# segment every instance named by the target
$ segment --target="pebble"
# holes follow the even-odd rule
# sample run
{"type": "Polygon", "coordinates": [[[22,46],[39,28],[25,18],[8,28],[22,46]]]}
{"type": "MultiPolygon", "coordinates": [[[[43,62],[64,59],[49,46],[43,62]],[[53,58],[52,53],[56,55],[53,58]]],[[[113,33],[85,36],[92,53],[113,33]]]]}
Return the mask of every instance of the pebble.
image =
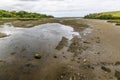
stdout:
{"type": "Polygon", "coordinates": [[[77,73],[78,77],[80,74],[81,73],[77,73]]]}
{"type": "Polygon", "coordinates": [[[41,57],[41,53],[36,53],[34,56],[35,59],[40,59],[41,57]]]}
{"type": "Polygon", "coordinates": [[[69,80],[72,80],[72,78],[71,76],[69,80]]]}
{"type": "Polygon", "coordinates": [[[52,56],[55,58],[57,58],[57,56],[52,56]]]}
{"type": "Polygon", "coordinates": [[[87,60],[88,59],[84,59],[83,62],[86,62],[87,60]]]}
{"type": "Polygon", "coordinates": [[[62,78],[63,78],[62,74],[61,77],[62,78]]]}

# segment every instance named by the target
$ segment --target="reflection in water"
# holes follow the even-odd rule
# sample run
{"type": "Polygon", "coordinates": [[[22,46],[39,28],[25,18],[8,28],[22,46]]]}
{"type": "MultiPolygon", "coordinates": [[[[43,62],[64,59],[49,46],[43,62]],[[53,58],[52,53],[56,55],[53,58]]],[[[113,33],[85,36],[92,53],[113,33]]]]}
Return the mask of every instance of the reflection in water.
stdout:
{"type": "Polygon", "coordinates": [[[20,54],[27,56],[33,56],[33,53],[40,51],[44,53],[51,53],[55,48],[61,40],[62,38],[63,37],[68,38],[66,39],[70,40],[72,39],[74,35],[79,35],[79,33],[75,32],[74,31],[72,27],[63,25],[56,23],[50,23],[37,26],[30,28],[16,28],[9,23],[8,23],[4,25],[3,24],[0,28],[0,32],[3,33],[4,33],[11,36],[3,38],[0,38],[0,59],[9,59],[7,58],[11,56],[9,55],[13,53],[20,54]]]}

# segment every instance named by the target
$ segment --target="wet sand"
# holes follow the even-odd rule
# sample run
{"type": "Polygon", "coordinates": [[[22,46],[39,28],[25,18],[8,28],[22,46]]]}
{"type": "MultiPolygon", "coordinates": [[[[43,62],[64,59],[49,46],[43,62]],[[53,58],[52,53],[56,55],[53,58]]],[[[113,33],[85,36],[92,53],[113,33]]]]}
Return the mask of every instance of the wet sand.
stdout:
{"type": "Polygon", "coordinates": [[[0,33],[0,38],[6,37],[7,35],[3,33],[0,33]]]}
{"type": "Polygon", "coordinates": [[[119,39],[120,32],[119,25],[118,27],[110,23],[106,23],[106,21],[96,20],[86,20],[90,25],[91,23],[91,27],[92,25],[94,29],[91,35],[87,37],[86,36],[87,41],[91,42],[90,49],[83,53],[85,57],[89,60],[90,64],[94,66],[95,68],[96,69],[92,72],[96,74],[96,75],[95,78],[96,76],[95,80],[120,80],[120,72],[119,74],[120,70],[120,63],[119,65],[120,59],[120,43],[119,45],[120,37],[119,39]],[[117,77],[116,75],[117,73],[117,77]]]}
{"type": "MultiPolygon", "coordinates": [[[[120,32],[120,28],[115,26],[110,23],[106,23],[105,21],[99,20],[94,20],[80,19],[74,20],[75,19],[71,20],[67,20],[69,21],[63,20],[58,21],[67,25],[71,25],[80,35],[75,36],[70,40],[63,37],[61,39],[56,47],[51,47],[52,51],[48,52],[49,54],[42,52],[33,53],[33,55],[29,56],[24,55],[22,54],[10,53],[11,57],[7,60],[1,59],[0,62],[0,80],[120,80],[120,48],[120,43],[119,45],[120,37],[119,39],[120,32]],[[34,57],[34,54],[39,54],[41,58],[38,58],[40,59],[34,57]],[[73,24],[76,23],[78,24],[73,24]],[[86,31],[87,28],[87,33],[86,31]]],[[[21,53],[25,53],[26,49],[22,48],[21,53]]]]}

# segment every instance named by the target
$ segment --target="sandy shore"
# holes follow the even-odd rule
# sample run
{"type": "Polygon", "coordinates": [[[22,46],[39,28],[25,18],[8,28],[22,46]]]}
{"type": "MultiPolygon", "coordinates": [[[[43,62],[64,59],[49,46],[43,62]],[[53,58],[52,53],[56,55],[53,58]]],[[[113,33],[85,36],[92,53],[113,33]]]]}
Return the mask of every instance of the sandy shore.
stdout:
{"type": "Polygon", "coordinates": [[[120,61],[120,45],[119,43],[120,39],[119,34],[120,36],[120,28],[115,26],[114,25],[110,23],[106,23],[106,21],[96,20],[86,20],[88,24],[90,24],[93,28],[94,29],[91,35],[86,38],[91,44],[90,45],[90,49],[89,49],[82,54],[87,58],[91,65],[92,65],[96,68],[93,71],[93,72],[95,75],[95,80],[118,80],[120,79],[120,75],[119,70],[120,72],[120,66],[119,68],[120,64],[119,65],[120,61]]]}
{"type": "Polygon", "coordinates": [[[54,52],[49,55],[43,55],[41,59],[36,59],[33,57],[25,57],[21,55],[20,56],[13,53],[10,55],[16,57],[11,61],[6,61],[0,60],[0,80],[120,80],[120,45],[119,43],[120,39],[119,34],[120,36],[120,28],[115,26],[110,23],[106,23],[105,21],[99,20],[91,20],[83,19],[81,20],[63,21],[60,23],[64,23],[64,24],[73,26],[74,29],[82,35],[80,36],[75,36],[72,40],[68,41],[66,38],[63,37],[59,44],[56,47],[54,52]],[[87,34],[82,34],[81,31],[84,31],[89,26],[91,30],[92,28],[92,32],[87,34]],[[78,24],[73,24],[76,23],[78,24]],[[69,42],[68,44],[67,41],[69,42]]]}

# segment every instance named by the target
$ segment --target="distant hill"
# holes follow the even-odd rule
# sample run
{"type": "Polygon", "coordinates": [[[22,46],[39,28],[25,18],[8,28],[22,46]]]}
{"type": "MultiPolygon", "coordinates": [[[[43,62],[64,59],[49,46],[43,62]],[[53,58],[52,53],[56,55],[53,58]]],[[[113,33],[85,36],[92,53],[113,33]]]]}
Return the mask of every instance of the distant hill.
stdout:
{"type": "Polygon", "coordinates": [[[16,18],[14,19],[18,18],[16,19],[25,18],[30,19],[35,18],[33,19],[38,18],[36,19],[41,18],[52,18],[54,16],[51,16],[43,14],[38,13],[34,13],[23,11],[12,11],[0,10],[0,19],[11,18],[16,18]]]}
{"type": "Polygon", "coordinates": [[[87,15],[83,18],[94,19],[120,19],[120,11],[112,11],[114,12],[109,12],[97,13],[87,15]]]}

